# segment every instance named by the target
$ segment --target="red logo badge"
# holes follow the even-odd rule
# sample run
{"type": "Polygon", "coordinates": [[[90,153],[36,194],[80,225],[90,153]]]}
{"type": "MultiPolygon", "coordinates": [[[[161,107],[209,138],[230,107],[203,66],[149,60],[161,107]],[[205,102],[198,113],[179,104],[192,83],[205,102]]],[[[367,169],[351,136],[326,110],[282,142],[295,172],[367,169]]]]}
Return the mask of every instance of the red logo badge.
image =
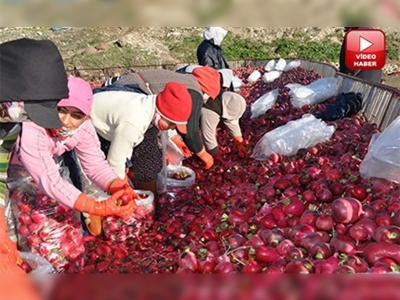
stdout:
{"type": "Polygon", "coordinates": [[[346,45],[345,52],[345,63],[348,68],[354,70],[372,70],[381,69],[384,67],[386,60],[386,38],[384,32],[378,29],[370,29],[366,30],[351,30],[345,34],[345,40],[346,45]]]}

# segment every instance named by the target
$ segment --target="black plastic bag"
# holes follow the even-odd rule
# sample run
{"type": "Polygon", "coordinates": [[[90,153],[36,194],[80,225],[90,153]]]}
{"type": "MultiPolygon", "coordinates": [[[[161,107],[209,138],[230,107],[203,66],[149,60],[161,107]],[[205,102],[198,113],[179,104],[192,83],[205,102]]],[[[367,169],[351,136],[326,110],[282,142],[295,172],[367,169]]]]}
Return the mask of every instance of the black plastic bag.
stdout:
{"type": "Polygon", "coordinates": [[[347,93],[342,93],[337,96],[333,102],[328,105],[324,111],[316,114],[316,117],[321,119],[324,121],[334,121],[357,113],[361,110],[363,97],[361,93],[349,92],[347,93]]]}

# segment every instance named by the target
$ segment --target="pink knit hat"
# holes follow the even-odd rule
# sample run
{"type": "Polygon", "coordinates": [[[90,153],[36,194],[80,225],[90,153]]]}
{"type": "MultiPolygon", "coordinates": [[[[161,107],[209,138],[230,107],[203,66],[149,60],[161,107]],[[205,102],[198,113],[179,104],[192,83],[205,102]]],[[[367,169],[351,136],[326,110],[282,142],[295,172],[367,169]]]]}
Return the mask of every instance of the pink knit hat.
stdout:
{"type": "Polygon", "coordinates": [[[92,90],[89,83],[84,80],[80,78],[69,75],[68,80],[69,98],[63,99],[58,103],[58,107],[63,107],[68,106],[76,108],[83,112],[85,115],[89,115],[93,101],[93,95],[92,90]]]}
{"type": "Polygon", "coordinates": [[[191,114],[192,108],[192,100],[190,95],[186,87],[182,84],[174,82],[168,82],[163,91],[158,94],[156,100],[156,108],[159,113],[165,118],[176,125],[178,130],[185,135],[187,133],[187,129],[186,125],[189,118],[191,114]]]}

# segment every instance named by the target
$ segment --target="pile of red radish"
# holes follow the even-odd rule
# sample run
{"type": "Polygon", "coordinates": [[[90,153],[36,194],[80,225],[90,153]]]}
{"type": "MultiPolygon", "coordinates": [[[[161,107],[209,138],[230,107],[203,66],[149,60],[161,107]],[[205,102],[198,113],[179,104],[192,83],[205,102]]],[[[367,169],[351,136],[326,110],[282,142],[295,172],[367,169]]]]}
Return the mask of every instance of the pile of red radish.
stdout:
{"type": "MultiPolygon", "coordinates": [[[[213,273],[217,274],[236,273],[254,274],[259,273],[385,273],[398,271],[400,263],[400,190],[397,184],[381,179],[361,179],[358,168],[366,154],[372,135],[380,131],[362,116],[353,116],[331,123],[337,128],[330,140],[307,149],[301,149],[292,157],[285,157],[276,153],[272,154],[268,160],[261,162],[250,158],[240,159],[226,128],[218,130],[218,140],[223,149],[224,162],[216,164],[212,169],[204,171],[196,157],[185,160],[184,164],[196,172],[196,185],[173,194],[163,194],[157,199],[154,224],[149,230],[135,239],[129,239],[121,244],[86,236],[86,263],[82,273],[213,273]]],[[[331,100],[314,106],[306,106],[298,109],[292,108],[286,84],[291,83],[308,84],[321,77],[314,72],[298,68],[284,73],[272,83],[265,83],[260,80],[255,83],[247,83],[245,79],[255,70],[265,73],[262,67],[247,67],[233,70],[245,83],[240,92],[247,100],[248,108],[241,120],[241,126],[248,154],[265,133],[307,113],[322,111],[331,100]],[[250,105],[264,93],[279,88],[279,96],[274,106],[263,115],[255,119],[250,119],[250,105]]]]}

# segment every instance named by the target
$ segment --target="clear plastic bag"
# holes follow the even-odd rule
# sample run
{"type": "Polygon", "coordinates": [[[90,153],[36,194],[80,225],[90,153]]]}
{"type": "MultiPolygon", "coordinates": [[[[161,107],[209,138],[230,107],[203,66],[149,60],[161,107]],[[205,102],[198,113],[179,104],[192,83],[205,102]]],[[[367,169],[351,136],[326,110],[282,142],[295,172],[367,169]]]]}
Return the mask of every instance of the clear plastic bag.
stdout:
{"type": "Polygon", "coordinates": [[[400,117],[397,117],[384,131],[373,135],[366,155],[360,165],[360,175],[364,178],[383,178],[400,184],[400,117]]]}
{"type": "Polygon", "coordinates": [[[243,84],[243,82],[239,77],[235,76],[234,76],[232,80],[233,91],[234,90],[236,92],[240,91],[241,88],[243,84]]]}
{"type": "Polygon", "coordinates": [[[191,186],[195,183],[196,177],[195,172],[191,169],[187,167],[183,166],[174,166],[170,165],[165,168],[158,174],[157,181],[157,185],[158,193],[162,194],[163,193],[168,193],[174,195],[178,191],[184,189],[191,186]]]}
{"type": "Polygon", "coordinates": [[[310,114],[305,114],[302,118],[297,120],[288,122],[288,123],[273,130],[265,134],[262,138],[256,145],[252,154],[252,158],[259,160],[267,160],[272,153],[278,153],[287,156],[295,155],[299,149],[311,147],[320,142],[325,142],[331,137],[335,130],[335,126],[329,126],[324,122],[316,118],[310,114]]]}
{"type": "Polygon", "coordinates": [[[275,90],[269,92],[265,94],[255,101],[251,106],[251,119],[256,118],[263,114],[275,104],[277,98],[279,93],[279,89],[275,89],[275,90]]]}
{"type": "Polygon", "coordinates": [[[134,190],[141,198],[140,200],[136,200],[137,207],[131,216],[125,219],[115,216],[105,216],[102,221],[102,226],[105,237],[110,240],[116,242],[122,242],[128,239],[140,239],[140,235],[150,229],[154,222],[155,205],[154,200],[154,195],[151,191],[139,190],[134,190]]]}
{"type": "Polygon", "coordinates": [[[55,271],[53,267],[47,260],[40,256],[36,254],[29,252],[22,252],[18,252],[24,262],[28,263],[28,264],[32,270],[29,274],[35,275],[39,275],[50,274],[54,273],[55,271]]]}
{"type": "Polygon", "coordinates": [[[337,87],[337,79],[333,77],[320,79],[306,86],[298,84],[289,84],[285,85],[290,89],[289,95],[291,96],[291,103],[295,108],[300,108],[307,104],[314,105],[325,101],[335,95],[337,87]]]}
{"type": "MultiPolygon", "coordinates": [[[[17,232],[17,241],[20,249],[24,252],[30,252],[38,255],[49,261],[57,272],[78,272],[82,269],[84,262],[85,249],[83,244],[82,229],[80,218],[80,213],[60,203],[44,194],[38,186],[27,173],[23,167],[12,165],[9,167],[10,180],[14,180],[8,183],[9,189],[8,199],[10,202],[17,232]]],[[[69,172],[64,167],[60,167],[60,171],[66,179],[69,178],[69,172]]]]}

